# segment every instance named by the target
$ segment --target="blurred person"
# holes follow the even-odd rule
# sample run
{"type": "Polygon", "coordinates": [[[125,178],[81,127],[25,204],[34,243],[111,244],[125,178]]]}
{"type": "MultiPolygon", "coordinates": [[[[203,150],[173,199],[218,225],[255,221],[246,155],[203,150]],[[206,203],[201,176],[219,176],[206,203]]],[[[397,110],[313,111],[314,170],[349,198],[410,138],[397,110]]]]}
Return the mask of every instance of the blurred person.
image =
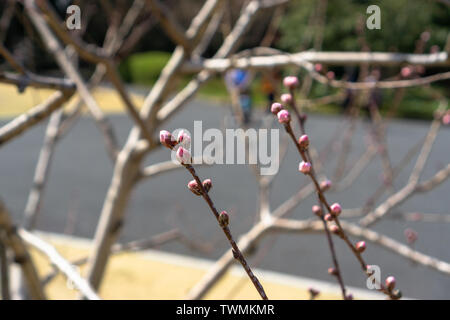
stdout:
{"type": "Polygon", "coordinates": [[[232,69],[226,73],[225,77],[225,81],[227,86],[232,92],[236,92],[238,96],[240,106],[242,110],[243,120],[244,124],[248,124],[251,120],[252,105],[251,88],[250,86],[251,82],[251,76],[249,71],[240,69],[232,69]]]}

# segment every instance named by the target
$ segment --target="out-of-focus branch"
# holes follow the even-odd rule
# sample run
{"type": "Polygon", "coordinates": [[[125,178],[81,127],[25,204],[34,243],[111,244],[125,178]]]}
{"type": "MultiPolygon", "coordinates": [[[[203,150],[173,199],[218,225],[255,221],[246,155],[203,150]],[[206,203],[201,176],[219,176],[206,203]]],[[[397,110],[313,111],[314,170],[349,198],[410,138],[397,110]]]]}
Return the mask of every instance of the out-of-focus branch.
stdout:
{"type": "Polygon", "coordinates": [[[38,274],[30,255],[26,247],[21,238],[18,234],[17,229],[13,224],[10,218],[10,215],[1,199],[0,202],[0,227],[5,233],[6,237],[5,237],[7,246],[11,249],[14,254],[14,261],[19,264],[25,279],[26,284],[30,294],[33,299],[45,299],[46,296],[41,286],[38,274]]]}
{"type": "Polygon", "coordinates": [[[71,94],[65,94],[60,92],[56,92],[47,99],[47,100],[40,104],[34,107],[27,112],[18,116],[2,127],[0,129],[0,146],[12,139],[18,136],[25,131],[41,121],[47,117],[53,112],[59,108],[61,108],[66,101],[71,97],[71,94]]]}
{"type": "Polygon", "coordinates": [[[83,278],[81,276],[69,262],[59,254],[55,248],[49,244],[33,234],[21,228],[18,232],[19,236],[29,245],[33,247],[43,254],[47,256],[52,264],[58,268],[74,285],[84,296],[90,300],[98,300],[100,299],[87,281],[83,278]]]}

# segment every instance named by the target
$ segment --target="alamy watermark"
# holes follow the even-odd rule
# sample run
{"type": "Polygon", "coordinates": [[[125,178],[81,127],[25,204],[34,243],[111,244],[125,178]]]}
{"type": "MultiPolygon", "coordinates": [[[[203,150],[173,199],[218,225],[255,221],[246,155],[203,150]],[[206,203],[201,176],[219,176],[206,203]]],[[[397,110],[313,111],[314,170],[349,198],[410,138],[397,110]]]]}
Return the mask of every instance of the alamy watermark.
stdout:
{"type": "Polygon", "coordinates": [[[377,29],[381,29],[381,10],[379,6],[375,5],[370,5],[366,10],[366,14],[370,14],[366,21],[366,27],[370,30],[377,29]]]}
{"type": "MultiPolygon", "coordinates": [[[[202,121],[194,121],[194,131],[192,135],[187,129],[178,129],[172,132],[175,137],[183,130],[192,138],[191,143],[187,146],[192,156],[193,164],[241,164],[260,165],[260,175],[275,175],[279,169],[279,129],[258,129],[250,128],[246,130],[242,129],[226,129],[223,131],[216,128],[211,128],[203,131],[203,125],[202,121]]],[[[176,157],[176,151],[171,152],[171,158],[175,163],[179,163],[176,157]]]]}
{"type": "Polygon", "coordinates": [[[67,8],[66,12],[68,16],[66,20],[66,27],[70,30],[80,30],[81,28],[81,10],[79,6],[77,5],[72,5],[68,7],[67,8]]]}

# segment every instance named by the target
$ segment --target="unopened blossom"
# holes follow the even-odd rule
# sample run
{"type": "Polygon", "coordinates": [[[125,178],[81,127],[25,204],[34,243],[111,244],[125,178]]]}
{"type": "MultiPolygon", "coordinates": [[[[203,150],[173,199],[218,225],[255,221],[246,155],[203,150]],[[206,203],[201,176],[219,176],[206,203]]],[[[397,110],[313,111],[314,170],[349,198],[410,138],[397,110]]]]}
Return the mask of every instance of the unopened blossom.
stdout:
{"type": "Polygon", "coordinates": [[[410,77],[412,73],[412,69],[409,67],[403,67],[401,70],[401,76],[405,78],[410,77]]]}
{"type": "Polygon", "coordinates": [[[176,143],[173,138],[172,134],[169,131],[165,130],[161,130],[160,133],[160,143],[165,146],[169,148],[172,148],[176,143]]]}
{"type": "Polygon", "coordinates": [[[200,196],[201,194],[201,190],[196,180],[193,180],[189,182],[187,186],[188,186],[189,190],[190,190],[196,195],[200,196]]]}
{"type": "Polygon", "coordinates": [[[297,77],[293,76],[288,76],[284,78],[283,82],[284,86],[290,89],[292,89],[298,87],[299,83],[299,81],[297,77]]]}
{"type": "Polygon", "coordinates": [[[396,281],[395,277],[391,276],[390,276],[388,277],[387,277],[385,281],[386,287],[390,290],[394,289],[395,285],[396,285],[396,281]]]}
{"type": "Polygon", "coordinates": [[[320,72],[324,69],[323,68],[322,64],[318,63],[314,65],[314,68],[316,72],[320,72]]]}
{"type": "Polygon", "coordinates": [[[202,184],[203,184],[203,186],[206,192],[210,192],[209,191],[212,187],[212,183],[211,179],[205,179],[202,184]]]}
{"type": "Polygon", "coordinates": [[[279,103],[276,102],[271,105],[271,112],[275,115],[277,115],[282,109],[283,111],[283,106],[279,103]]]}
{"type": "Polygon", "coordinates": [[[409,244],[413,244],[417,239],[418,237],[418,233],[412,229],[408,228],[404,231],[405,238],[406,236],[407,241],[409,244]]]}
{"type": "Polygon", "coordinates": [[[333,71],[329,71],[326,73],[326,77],[330,80],[333,80],[335,77],[335,73],[333,71]]]}
{"type": "Polygon", "coordinates": [[[337,216],[338,215],[342,212],[342,209],[339,203],[335,203],[330,206],[331,210],[332,213],[337,216]]]}
{"type": "Polygon", "coordinates": [[[312,287],[309,287],[308,290],[309,294],[310,292],[311,299],[313,299],[320,294],[320,291],[312,287]]]}
{"type": "Polygon", "coordinates": [[[348,300],[353,300],[354,296],[353,298],[353,294],[350,293],[346,295],[345,299],[348,300]]]}
{"type": "Polygon", "coordinates": [[[326,190],[330,189],[332,184],[330,180],[326,179],[328,180],[325,180],[320,183],[320,187],[322,191],[326,191],[326,190]]]}
{"type": "Polygon", "coordinates": [[[219,223],[221,227],[227,227],[229,223],[229,216],[227,212],[226,211],[222,211],[219,215],[219,223]]]}
{"type": "Polygon", "coordinates": [[[330,232],[332,232],[334,234],[340,234],[340,230],[338,226],[337,225],[333,225],[331,226],[330,227],[330,232]]]}
{"type": "Polygon", "coordinates": [[[310,142],[309,139],[308,135],[305,134],[301,136],[298,141],[301,148],[306,149],[308,148],[310,142]]]}
{"type": "Polygon", "coordinates": [[[302,161],[301,163],[300,161],[299,167],[299,171],[305,174],[309,174],[311,170],[311,163],[309,162],[302,161]]]}
{"type": "Polygon", "coordinates": [[[322,210],[320,206],[316,205],[312,206],[312,212],[316,215],[320,217],[321,215],[322,217],[322,210]]]}
{"type": "Polygon", "coordinates": [[[334,218],[331,214],[327,213],[324,217],[325,220],[328,221],[333,221],[334,219],[334,218]]]}
{"type": "Polygon", "coordinates": [[[364,241],[360,241],[356,243],[355,247],[357,251],[361,253],[365,251],[366,247],[366,243],[364,241]]]}
{"type": "Polygon", "coordinates": [[[177,142],[182,146],[189,149],[191,141],[191,137],[185,132],[187,131],[181,130],[178,135],[177,142]]]}
{"type": "Polygon", "coordinates": [[[450,111],[447,111],[449,112],[445,112],[447,113],[443,116],[442,121],[444,125],[450,125],[450,111]]]}
{"type": "Polygon", "coordinates": [[[191,156],[190,152],[186,149],[182,147],[178,148],[178,149],[176,153],[176,156],[179,162],[183,164],[187,164],[191,162],[191,156]]]}
{"type": "Polygon", "coordinates": [[[332,267],[331,266],[328,270],[328,273],[331,275],[337,275],[338,273],[336,269],[332,267]]]}
{"type": "Polygon", "coordinates": [[[279,122],[285,124],[289,123],[291,119],[289,112],[286,110],[282,110],[277,113],[277,117],[279,122]]]}
{"type": "Polygon", "coordinates": [[[292,95],[288,93],[286,93],[281,95],[281,101],[286,104],[290,104],[292,101],[292,95]]]}

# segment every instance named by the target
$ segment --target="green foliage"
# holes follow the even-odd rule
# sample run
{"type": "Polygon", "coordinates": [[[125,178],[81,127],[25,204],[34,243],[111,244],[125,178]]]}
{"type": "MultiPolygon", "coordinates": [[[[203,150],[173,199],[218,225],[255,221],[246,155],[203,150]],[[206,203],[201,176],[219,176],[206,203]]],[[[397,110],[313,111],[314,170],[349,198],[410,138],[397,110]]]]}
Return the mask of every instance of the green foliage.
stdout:
{"type": "Polygon", "coordinates": [[[132,82],[136,84],[147,85],[152,85],[157,79],[161,71],[170,58],[170,53],[166,52],[153,51],[151,52],[146,52],[133,54],[120,65],[119,70],[123,78],[128,82],[132,82]]]}
{"type": "MultiPolygon", "coordinates": [[[[372,51],[394,51],[413,52],[415,47],[415,42],[423,31],[430,31],[431,35],[428,47],[435,44],[443,48],[449,31],[450,23],[450,11],[447,6],[434,1],[418,0],[380,0],[376,1],[356,0],[328,0],[322,50],[341,51],[360,50],[362,46],[358,42],[357,29],[358,23],[362,24],[365,38],[372,51]],[[365,27],[366,20],[369,16],[366,12],[367,7],[372,4],[379,5],[381,12],[381,30],[370,30],[365,27]]],[[[320,1],[310,0],[293,0],[281,26],[282,36],[277,44],[284,50],[293,51],[311,48],[314,36],[317,30],[314,26],[309,25],[311,15],[315,12],[320,1]]]]}

